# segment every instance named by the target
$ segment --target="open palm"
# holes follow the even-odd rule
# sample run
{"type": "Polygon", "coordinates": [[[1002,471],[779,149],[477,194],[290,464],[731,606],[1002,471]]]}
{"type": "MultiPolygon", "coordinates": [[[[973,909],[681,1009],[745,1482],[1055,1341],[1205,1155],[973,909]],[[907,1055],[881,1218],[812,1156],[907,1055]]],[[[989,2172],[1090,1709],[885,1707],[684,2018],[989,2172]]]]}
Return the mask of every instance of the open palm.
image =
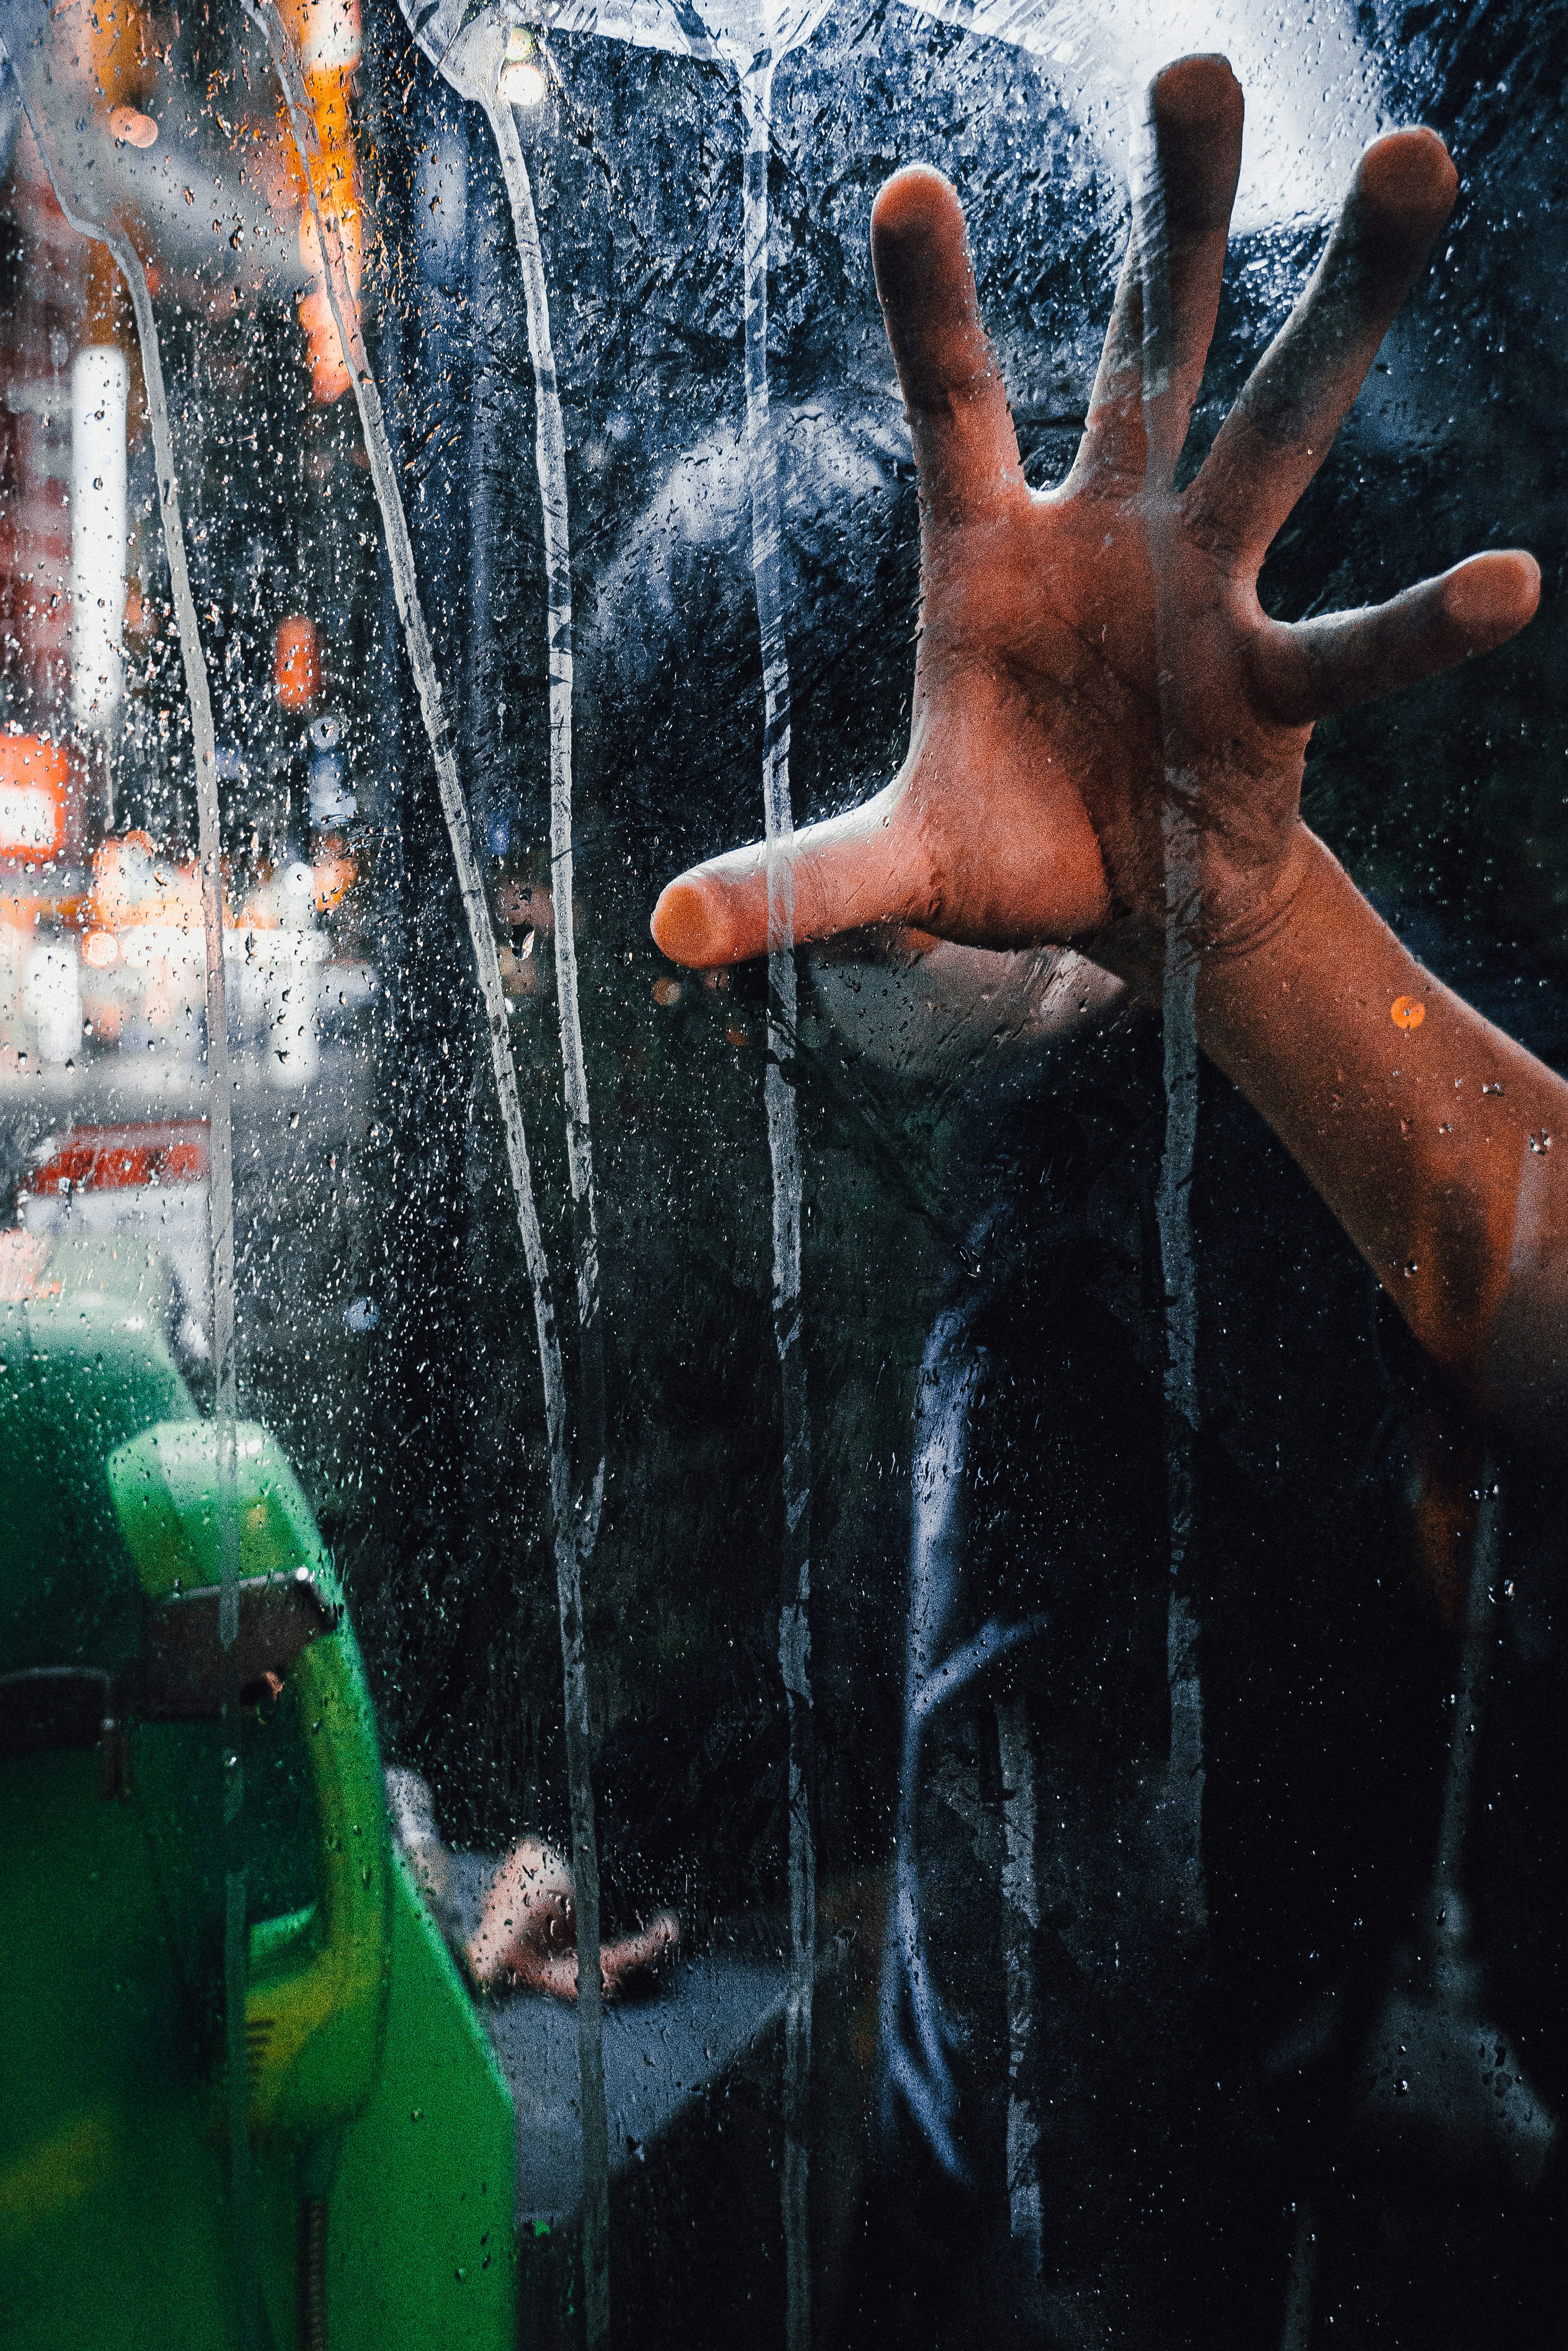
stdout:
{"type": "MultiPolygon", "coordinates": [[[[1483,554],[1377,608],[1285,626],[1260,609],[1256,580],[1270,545],[1316,470],[1452,204],[1457,179],[1442,141],[1422,129],[1389,134],[1367,151],[1319,269],[1183,493],[1173,484],[1215,321],[1241,144],[1242,96],[1225,59],[1196,57],[1165,69],[1150,92],[1157,235],[1145,234],[1124,267],[1076,463],[1060,487],[1032,493],[1024,478],[1004,387],[979,319],[961,211],[948,183],[926,166],[904,169],[881,192],[871,220],[875,277],[912,426],[921,504],[921,620],[909,753],[894,781],[866,804],[797,835],[790,855],[796,939],[808,942],[873,925],[904,925],[968,945],[1002,948],[1072,940],[1130,976],[1159,964],[1166,917],[1166,812],[1178,803],[1193,824],[1197,892],[1186,915],[1201,946],[1221,949],[1256,936],[1290,902],[1304,753],[1316,718],[1421,679],[1507,639],[1531,616],[1540,587],[1533,559],[1521,553],[1483,554]]],[[[674,961],[710,967],[765,953],[768,942],[765,856],[759,844],[704,864],[668,885],[653,916],[655,940],[674,961]]]]}

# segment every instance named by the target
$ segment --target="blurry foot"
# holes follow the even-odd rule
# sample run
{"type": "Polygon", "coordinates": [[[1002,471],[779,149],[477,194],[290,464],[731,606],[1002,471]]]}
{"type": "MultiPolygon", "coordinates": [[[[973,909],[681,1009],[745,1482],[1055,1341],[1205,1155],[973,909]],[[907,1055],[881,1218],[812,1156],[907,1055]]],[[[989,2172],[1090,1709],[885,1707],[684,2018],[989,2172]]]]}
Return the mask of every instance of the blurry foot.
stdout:
{"type": "Polygon", "coordinates": [[[639,1934],[601,1946],[601,1969],[606,1996],[613,1996],[622,1988],[630,1991],[654,1976],[664,1960],[674,1957],[678,1949],[681,1932],[678,1916],[667,1908],[657,1913],[645,1929],[639,1934]]]}
{"type": "MultiPolygon", "coordinates": [[[[488,1989],[511,1984],[547,1991],[561,1999],[575,1999],[578,1987],[577,1927],[572,1876],[564,1857],[538,1838],[521,1838],[503,1860],[487,1890],[466,1956],[476,1981],[488,1989]]],[[[642,1933],[601,1946],[601,1979],[607,1998],[647,1977],[678,1948],[681,1928],[674,1911],[661,1911],[642,1933]]]]}

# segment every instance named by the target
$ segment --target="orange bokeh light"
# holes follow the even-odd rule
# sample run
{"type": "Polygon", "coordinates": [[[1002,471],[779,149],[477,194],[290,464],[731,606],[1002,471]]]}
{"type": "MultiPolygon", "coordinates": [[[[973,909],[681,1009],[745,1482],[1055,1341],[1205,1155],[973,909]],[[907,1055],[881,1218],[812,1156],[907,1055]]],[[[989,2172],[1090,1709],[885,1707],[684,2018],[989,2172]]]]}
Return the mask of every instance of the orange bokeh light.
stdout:
{"type": "Polygon", "coordinates": [[[279,704],[287,710],[301,710],[308,707],[318,699],[321,685],[321,667],[316,622],[305,615],[289,615],[279,623],[275,644],[274,678],[279,704]]]}

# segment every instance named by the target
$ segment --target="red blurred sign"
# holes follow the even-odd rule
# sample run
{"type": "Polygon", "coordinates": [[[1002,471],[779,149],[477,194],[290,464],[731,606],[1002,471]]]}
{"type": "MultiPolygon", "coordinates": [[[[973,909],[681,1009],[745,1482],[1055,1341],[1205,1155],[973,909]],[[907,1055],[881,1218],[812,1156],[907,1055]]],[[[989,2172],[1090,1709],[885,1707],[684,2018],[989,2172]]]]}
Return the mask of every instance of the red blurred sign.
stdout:
{"type": "Polygon", "coordinates": [[[36,1196],[59,1192],[63,1185],[75,1191],[206,1181],[210,1174],[209,1123],[205,1119],[70,1129],[58,1142],[49,1156],[30,1172],[26,1187],[36,1196]]]}

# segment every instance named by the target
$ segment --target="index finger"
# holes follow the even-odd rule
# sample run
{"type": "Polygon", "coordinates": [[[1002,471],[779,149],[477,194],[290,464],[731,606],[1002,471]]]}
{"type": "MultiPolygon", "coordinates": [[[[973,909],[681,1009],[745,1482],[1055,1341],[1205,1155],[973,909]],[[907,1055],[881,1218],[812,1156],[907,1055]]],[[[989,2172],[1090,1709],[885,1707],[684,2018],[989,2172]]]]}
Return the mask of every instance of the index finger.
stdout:
{"type": "Polygon", "coordinates": [[[1026,490],[1009,402],[996,359],[981,322],[962,211],[949,182],[931,166],[913,165],[901,170],[883,186],[873,209],[871,233],[873,266],[884,319],[910,420],[924,508],[940,525],[981,519],[1026,490]]]}

